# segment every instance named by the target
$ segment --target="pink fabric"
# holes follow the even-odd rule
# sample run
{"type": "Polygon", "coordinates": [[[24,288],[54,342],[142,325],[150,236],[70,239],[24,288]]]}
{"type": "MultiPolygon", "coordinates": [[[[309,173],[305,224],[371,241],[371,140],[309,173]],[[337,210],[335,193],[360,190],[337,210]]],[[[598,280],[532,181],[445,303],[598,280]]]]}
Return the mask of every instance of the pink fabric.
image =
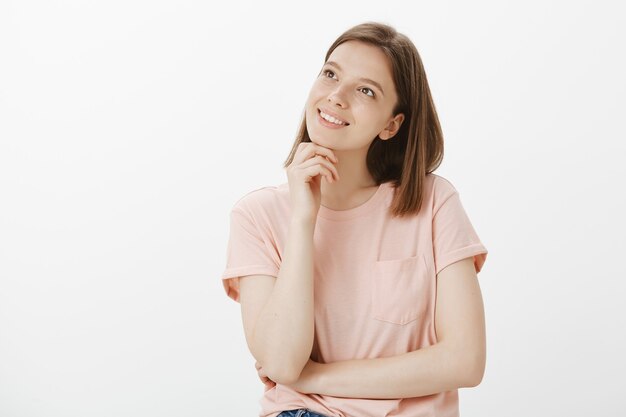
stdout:
{"type": "MultiPolygon", "coordinates": [[[[403,219],[394,218],[388,213],[394,190],[391,182],[382,184],[371,198],[360,206],[337,212],[321,205],[314,233],[315,338],[311,359],[323,363],[354,359],[388,357],[416,350],[436,343],[434,320],[436,276],[443,268],[466,257],[473,257],[477,273],[481,270],[488,252],[479,239],[463,207],[457,190],[447,179],[430,173],[426,178],[424,200],[420,214],[403,219]]],[[[239,303],[238,277],[253,274],[278,275],[285,244],[290,213],[288,183],[276,186],[263,187],[247,193],[233,207],[230,217],[230,236],[227,249],[227,266],[221,277],[226,294],[239,303]]],[[[399,399],[363,399],[299,393],[280,383],[264,392],[260,400],[261,410],[260,417],[274,417],[284,410],[303,408],[336,417],[394,416],[419,417],[458,417],[458,390],[420,397],[399,399]]]]}

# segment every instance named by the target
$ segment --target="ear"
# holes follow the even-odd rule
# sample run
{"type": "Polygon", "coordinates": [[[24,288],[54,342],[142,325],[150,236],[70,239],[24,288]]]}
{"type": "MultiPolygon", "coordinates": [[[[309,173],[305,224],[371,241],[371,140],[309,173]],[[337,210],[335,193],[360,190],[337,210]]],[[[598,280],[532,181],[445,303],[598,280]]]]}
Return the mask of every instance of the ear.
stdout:
{"type": "Polygon", "coordinates": [[[387,140],[391,138],[396,135],[402,124],[405,118],[403,113],[400,113],[390,120],[386,127],[378,135],[381,140],[387,140]]]}

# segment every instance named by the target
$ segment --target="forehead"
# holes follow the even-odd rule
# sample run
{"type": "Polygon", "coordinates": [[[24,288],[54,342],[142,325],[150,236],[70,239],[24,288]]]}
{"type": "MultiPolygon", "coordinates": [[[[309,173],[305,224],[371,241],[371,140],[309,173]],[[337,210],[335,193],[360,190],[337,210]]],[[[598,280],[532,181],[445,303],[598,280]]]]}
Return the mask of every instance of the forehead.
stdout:
{"type": "Polygon", "coordinates": [[[359,77],[370,78],[382,84],[383,88],[392,85],[392,68],[389,59],[379,47],[358,41],[348,41],[341,44],[333,50],[328,60],[337,62],[344,71],[355,77],[359,77]]]}

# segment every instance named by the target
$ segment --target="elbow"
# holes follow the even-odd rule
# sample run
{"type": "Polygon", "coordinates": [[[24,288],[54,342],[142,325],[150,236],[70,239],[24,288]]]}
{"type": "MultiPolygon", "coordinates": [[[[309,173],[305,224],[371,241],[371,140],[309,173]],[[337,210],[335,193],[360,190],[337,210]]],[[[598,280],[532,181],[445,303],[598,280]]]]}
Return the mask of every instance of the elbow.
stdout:
{"type": "Polygon", "coordinates": [[[294,377],[293,374],[285,374],[287,375],[282,375],[275,379],[269,378],[272,379],[275,383],[279,384],[284,385],[289,385],[293,384],[298,381],[299,377],[298,376],[294,377]]]}
{"type": "Polygon", "coordinates": [[[279,366],[274,368],[270,368],[267,373],[268,378],[278,384],[289,385],[295,383],[299,378],[301,371],[296,372],[295,370],[285,366],[279,366]]]}
{"type": "Polygon", "coordinates": [[[277,359],[266,361],[263,367],[268,377],[269,378],[276,383],[279,383],[283,385],[289,385],[295,383],[299,379],[306,362],[301,365],[294,364],[293,361],[289,361],[282,359],[277,359]]]}
{"type": "Polygon", "coordinates": [[[482,381],[484,373],[485,372],[481,372],[475,371],[471,373],[467,376],[466,384],[465,382],[464,387],[475,387],[479,385],[482,381]]]}
{"type": "Polygon", "coordinates": [[[250,350],[252,355],[260,366],[265,376],[274,382],[286,385],[293,383],[299,379],[302,368],[296,372],[297,368],[288,365],[288,361],[285,361],[284,358],[275,357],[275,355],[271,357],[264,357],[258,350],[254,349],[250,345],[250,350]]]}
{"type": "Polygon", "coordinates": [[[289,385],[295,383],[299,379],[302,372],[309,360],[310,355],[310,351],[303,355],[298,355],[298,357],[292,357],[292,354],[284,351],[276,352],[276,349],[271,349],[271,355],[253,354],[262,368],[267,377],[274,382],[284,385],[289,385]]]}
{"type": "Polygon", "coordinates": [[[485,358],[484,354],[478,354],[467,360],[463,362],[462,368],[458,374],[463,376],[463,380],[461,382],[461,387],[475,387],[479,385],[482,381],[484,375],[485,367],[485,358]]]}
{"type": "Polygon", "coordinates": [[[486,360],[486,354],[485,349],[478,347],[472,347],[467,344],[457,344],[452,347],[448,343],[446,350],[447,362],[450,366],[449,367],[450,376],[454,385],[458,388],[465,388],[474,387],[480,384],[484,375],[486,360]]]}

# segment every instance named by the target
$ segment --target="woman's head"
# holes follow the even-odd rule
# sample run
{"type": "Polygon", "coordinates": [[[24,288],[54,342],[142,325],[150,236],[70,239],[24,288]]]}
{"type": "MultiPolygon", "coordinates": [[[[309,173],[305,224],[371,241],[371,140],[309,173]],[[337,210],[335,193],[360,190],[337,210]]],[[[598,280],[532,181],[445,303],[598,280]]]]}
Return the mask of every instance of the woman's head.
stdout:
{"type": "Polygon", "coordinates": [[[299,131],[285,166],[290,164],[300,143],[311,141],[339,152],[366,148],[366,167],[377,184],[393,180],[396,190],[391,210],[394,215],[417,214],[421,206],[425,176],[437,168],[443,158],[443,137],[420,57],[413,43],[404,35],[398,32],[391,26],[375,22],[368,22],[350,28],[336,39],[327,52],[320,72],[311,89],[305,108],[299,131]],[[319,118],[319,109],[335,115],[348,124],[335,129],[323,125],[319,118]]]}
{"type": "Polygon", "coordinates": [[[311,88],[305,108],[305,113],[308,136],[312,142],[336,150],[340,155],[342,150],[368,148],[375,137],[386,141],[396,134],[404,119],[403,113],[394,113],[398,99],[390,62],[384,52],[377,46],[357,40],[347,40],[332,50],[311,88]],[[328,114],[345,123],[329,130],[319,118],[328,114]]]}

